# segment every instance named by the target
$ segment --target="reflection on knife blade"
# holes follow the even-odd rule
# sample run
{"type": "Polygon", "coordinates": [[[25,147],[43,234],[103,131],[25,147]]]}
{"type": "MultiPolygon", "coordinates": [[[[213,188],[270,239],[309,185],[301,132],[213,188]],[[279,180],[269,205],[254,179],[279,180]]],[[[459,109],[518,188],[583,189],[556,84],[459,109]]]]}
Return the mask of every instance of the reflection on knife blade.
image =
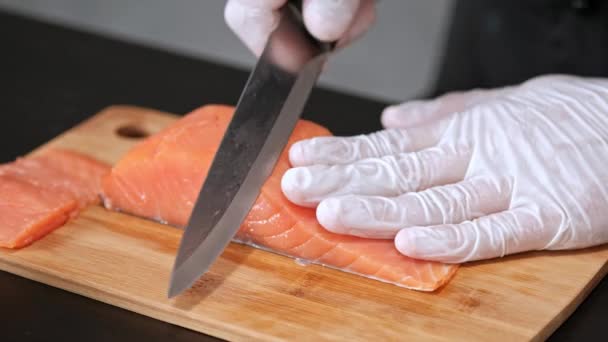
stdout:
{"type": "Polygon", "coordinates": [[[171,278],[168,297],[173,297],[190,287],[210,266],[225,248],[237,231],[259,194],[259,190],[273,169],[279,156],[292,132],[331,49],[332,44],[319,43],[305,31],[297,12],[285,7],[279,26],[270,36],[264,51],[248,80],[237,106],[234,116],[224,136],[196,202],[187,227],[183,235],[171,278]]]}

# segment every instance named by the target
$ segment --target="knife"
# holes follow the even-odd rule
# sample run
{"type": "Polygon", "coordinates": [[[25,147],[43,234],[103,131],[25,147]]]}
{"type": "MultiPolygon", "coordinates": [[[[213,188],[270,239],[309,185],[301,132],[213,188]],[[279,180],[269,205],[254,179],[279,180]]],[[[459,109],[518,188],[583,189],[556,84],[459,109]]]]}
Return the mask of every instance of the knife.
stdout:
{"type": "Polygon", "coordinates": [[[208,269],[233,238],[259,195],[261,187],[270,175],[296,124],[325,63],[335,44],[317,41],[305,29],[302,21],[300,1],[289,1],[284,8],[278,26],[270,36],[263,52],[251,73],[239,100],[233,117],[222,140],[198,197],[181,240],[171,276],[168,294],[169,298],[176,296],[192,286],[208,269]]]}

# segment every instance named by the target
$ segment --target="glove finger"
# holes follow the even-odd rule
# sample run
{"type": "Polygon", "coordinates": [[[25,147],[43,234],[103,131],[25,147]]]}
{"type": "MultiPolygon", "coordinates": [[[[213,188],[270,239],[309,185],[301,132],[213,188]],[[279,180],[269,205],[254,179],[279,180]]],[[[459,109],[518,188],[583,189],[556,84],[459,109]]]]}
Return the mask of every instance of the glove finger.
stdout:
{"type": "Polygon", "coordinates": [[[359,195],[396,196],[413,191],[418,191],[433,186],[460,181],[464,177],[470,158],[470,150],[466,148],[454,148],[446,146],[424,149],[415,153],[405,153],[377,158],[371,158],[360,160],[350,164],[325,165],[321,164],[290,169],[284,174],[281,184],[283,192],[288,199],[299,205],[310,207],[314,207],[321,201],[330,197],[353,194],[359,195]]]}
{"type": "Polygon", "coordinates": [[[256,56],[260,56],[271,32],[278,26],[280,19],[280,8],[284,6],[287,0],[229,0],[226,5],[224,11],[225,21],[232,30],[240,39],[256,56]]]}
{"type": "Polygon", "coordinates": [[[395,236],[395,246],[403,254],[413,258],[450,263],[460,263],[477,260],[487,259],[525,251],[542,249],[551,239],[552,231],[544,228],[544,223],[534,211],[527,208],[518,208],[480,217],[472,221],[468,221],[458,224],[449,224],[425,227],[404,228],[395,236]]]}
{"type": "Polygon", "coordinates": [[[387,128],[406,128],[424,125],[437,120],[441,120],[449,116],[454,113],[463,111],[483,101],[495,98],[504,94],[513,88],[509,87],[508,88],[490,89],[479,89],[463,92],[456,92],[448,93],[432,100],[415,100],[392,106],[385,108],[382,114],[381,119],[383,126],[387,128]]]}
{"type": "Polygon", "coordinates": [[[340,234],[347,234],[361,237],[382,239],[393,238],[401,229],[409,227],[446,224],[456,224],[482,216],[502,211],[509,207],[511,191],[511,185],[506,179],[498,181],[480,177],[476,179],[463,181],[459,183],[436,187],[417,193],[409,193],[395,198],[375,196],[359,196],[353,195],[329,198],[321,202],[317,210],[317,218],[321,225],[330,231],[340,234]]]}
{"type": "Polygon", "coordinates": [[[374,22],[376,18],[375,4],[375,0],[361,0],[359,8],[351,25],[348,29],[345,35],[338,41],[337,46],[342,47],[357,39],[363,35],[374,22]]]}
{"type": "Polygon", "coordinates": [[[299,141],[292,145],[289,152],[290,163],[294,166],[304,166],[318,164],[346,164],[355,162],[362,159],[375,158],[407,152],[413,152],[436,145],[447,126],[448,122],[443,121],[409,129],[393,129],[380,131],[372,134],[349,137],[320,137],[299,141]]]}
{"type": "Polygon", "coordinates": [[[302,13],[304,22],[309,32],[318,39],[324,41],[336,41],[344,36],[353,23],[356,15],[360,6],[360,0],[339,0],[335,1],[319,0],[305,0],[303,3],[302,13]]]}

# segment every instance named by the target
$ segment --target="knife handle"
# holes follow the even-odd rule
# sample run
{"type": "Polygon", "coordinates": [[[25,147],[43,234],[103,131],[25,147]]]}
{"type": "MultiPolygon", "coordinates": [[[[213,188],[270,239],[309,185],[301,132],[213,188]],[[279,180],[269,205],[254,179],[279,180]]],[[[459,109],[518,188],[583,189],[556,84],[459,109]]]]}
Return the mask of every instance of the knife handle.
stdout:
{"type": "Polygon", "coordinates": [[[288,4],[292,6],[298,11],[301,13],[303,8],[302,5],[303,1],[301,0],[289,0],[288,3],[288,4]]]}
{"type": "Polygon", "coordinates": [[[300,25],[304,28],[308,37],[312,40],[316,42],[319,47],[325,52],[329,52],[333,50],[338,42],[335,41],[331,42],[321,41],[312,36],[305,27],[302,14],[303,8],[303,0],[288,0],[287,6],[289,7],[300,25]]]}

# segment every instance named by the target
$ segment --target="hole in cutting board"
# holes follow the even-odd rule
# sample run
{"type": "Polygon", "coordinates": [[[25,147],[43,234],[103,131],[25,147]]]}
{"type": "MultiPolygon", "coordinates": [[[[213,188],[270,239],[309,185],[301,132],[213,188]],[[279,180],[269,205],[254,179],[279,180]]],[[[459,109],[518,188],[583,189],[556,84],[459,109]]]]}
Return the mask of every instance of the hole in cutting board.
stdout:
{"type": "Polygon", "coordinates": [[[134,124],[128,124],[118,128],[116,131],[116,134],[121,137],[132,139],[140,139],[148,137],[150,134],[144,129],[134,124]]]}

